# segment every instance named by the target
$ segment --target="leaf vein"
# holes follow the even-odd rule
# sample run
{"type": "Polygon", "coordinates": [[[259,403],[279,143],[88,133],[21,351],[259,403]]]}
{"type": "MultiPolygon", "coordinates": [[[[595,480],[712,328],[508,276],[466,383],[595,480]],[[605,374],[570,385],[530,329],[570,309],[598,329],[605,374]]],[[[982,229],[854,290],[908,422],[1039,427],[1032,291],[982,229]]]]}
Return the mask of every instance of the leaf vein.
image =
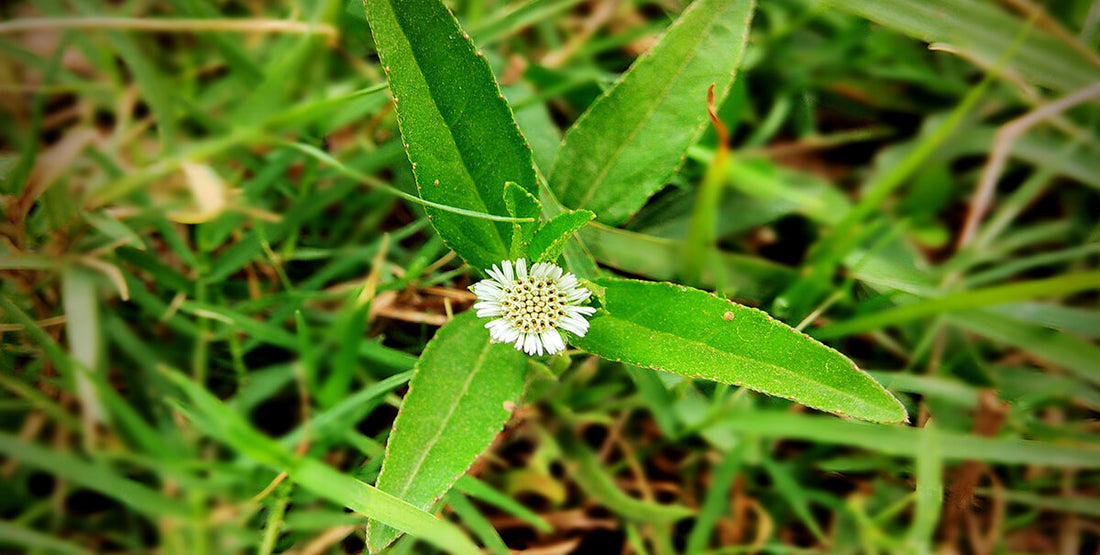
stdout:
{"type": "Polygon", "coordinates": [[[406,480],[397,496],[403,498],[414,481],[413,479],[417,474],[427,458],[428,454],[434,449],[442,435],[442,430],[446,429],[450,420],[454,415],[463,398],[469,393],[469,389],[475,376],[483,367],[486,356],[492,344],[490,341],[486,340],[485,345],[482,349],[473,367],[469,373],[455,401],[450,406],[440,425],[441,432],[432,437],[425,448],[421,451],[406,480]]]}

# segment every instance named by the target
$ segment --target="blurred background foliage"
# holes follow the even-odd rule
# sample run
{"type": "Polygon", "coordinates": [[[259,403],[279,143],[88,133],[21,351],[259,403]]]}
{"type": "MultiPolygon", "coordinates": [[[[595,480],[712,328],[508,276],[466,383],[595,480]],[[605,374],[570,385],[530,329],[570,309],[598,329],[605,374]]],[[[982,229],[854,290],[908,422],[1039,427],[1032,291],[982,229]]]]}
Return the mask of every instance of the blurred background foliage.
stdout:
{"type": "MultiPolygon", "coordinates": [[[[872,426],[820,415],[774,398],[579,356],[533,369],[526,400],[495,445],[445,499],[440,513],[463,526],[490,552],[803,552],[1085,553],[1100,550],[1099,315],[1097,308],[1100,195],[1100,54],[1100,3],[1083,0],[872,0],[861,2],[759,1],[741,75],[719,114],[731,132],[730,176],[718,202],[698,207],[695,195],[717,146],[709,130],[667,188],[619,229],[592,224],[580,237],[605,269],[651,279],[677,279],[693,210],[714,211],[719,227],[700,285],[762,309],[838,347],[905,401],[913,418],[909,426],[872,426]]],[[[362,551],[363,518],[253,461],[241,446],[213,440],[184,415],[183,395],[168,377],[182,371],[282,446],[373,484],[388,433],[415,358],[448,315],[470,307],[469,273],[433,233],[419,208],[393,194],[416,192],[360,3],[161,0],[111,2],[38,0],[3,4],[0,26],[0,334],[0,549],[34,552],[351,553],[362,551]]],[[[544,174],[551,166],[563,130],[647,48],[684,7],[674,0],[468,0],[448,3],[490,61],[544,174]]],[[[397,554],[430,549],[407,536],[390,549],[397,554]]]]}

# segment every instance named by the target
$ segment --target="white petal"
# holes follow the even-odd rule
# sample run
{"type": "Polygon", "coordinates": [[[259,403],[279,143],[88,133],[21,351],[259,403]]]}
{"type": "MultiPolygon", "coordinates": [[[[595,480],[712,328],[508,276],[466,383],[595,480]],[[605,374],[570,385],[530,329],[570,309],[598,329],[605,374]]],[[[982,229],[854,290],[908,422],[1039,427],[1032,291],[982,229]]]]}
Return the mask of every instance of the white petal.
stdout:
{"type": "Polygon", "coordinates": [[[578,327],[574,323],[570,322],[566,322],[562,321],[564,322],[559,322],[558,327],[575,335],[579,337],[583,337],[587,331],[583,329],[578,327]]]}
{"type": "Polygon", "coordinates": [[[558,326],[581,337],[585,335],[589,327],[589,322],[582,317],[570,315],[559,321],[558,326]]]}
{"type": "Polygon", "coordinates": [[[559,290],[564,292],[568,294],[576,289],[577,285],[576,280],[571,274],[568,274],[564,277],[554,281],[557,286],[559,290]],[[571,285],[568,281],[568,278],[571,278],[573,283],[571,285]]]}
{"type": "Polygon", "coordinates": [[[503,292],[494,282],[486,280],[478,283],[474,285],[473,290],[474,294],[481,300],[488,301],[498,301],[502,298],[503,292]]]}
{"type": "Polygon", "coordinates": [[[526,262],[524,258],[521,258],[516,261],[516,270],[517,280],[525,280],[528,276],[527,271],[526,262]]]}
{"type": "Polygon", "coordinates": [[[540,263],[536,263],[531,266],[529,272],[532,277],[540,278],[544,277],[544,273],[546,269],[546,265],[545,261],[540,263]]]}
{"type": "Polygon", "coordinates": [[[514,281],[514,276],[513,272],[512,263],[509,259],[502,262],[503,273],[503,277],[506,279],[501,280],[501,284],[507,285],[514,281]]]}
{"type": "Polygon", "coordinates": [[[569,302],[573,303],[582,301],[588,298],[592,294],[586,289],[581,288],[571,291],[567,296],[569,302]]]}
{"type": "Polygon", "coordinates": [[[533,356],[537,353],[542,354],[542,345],[536,334],[530,333],[525,334],[524,343],[524,351],[528,354],[533,356]]]}
{"type": "Polygon", "coordinates": [[[543,343],[546,347],[547,354],[553,354],[561,351],[565,349],[565,346],[560,334],[556,329],[548,329],[540,334],[543,343]]]}
{"type": "Polygon", "coordinates": [[[499,291],[503,289],[502,285],[495,279],[484,279],[474,284],[473,288],[476,292],[476,290],[494,290],[499,291]]]}
{"type": "Polygon", "coordinates": [[[498,341],[504,342],[508,341],[509,334],[509,330],[513,329],[511,325],[506,321],[501,319],[494,319],[487,323],[485,326],[489,331],[492,338],[498,341]]]}
{"type": "Polygon", "coordinates": [[[570,314],[593,315],[596,311],[595,307],[585,306],[576,306],[570,305],[565,307],[566,312],[570,314]]]}

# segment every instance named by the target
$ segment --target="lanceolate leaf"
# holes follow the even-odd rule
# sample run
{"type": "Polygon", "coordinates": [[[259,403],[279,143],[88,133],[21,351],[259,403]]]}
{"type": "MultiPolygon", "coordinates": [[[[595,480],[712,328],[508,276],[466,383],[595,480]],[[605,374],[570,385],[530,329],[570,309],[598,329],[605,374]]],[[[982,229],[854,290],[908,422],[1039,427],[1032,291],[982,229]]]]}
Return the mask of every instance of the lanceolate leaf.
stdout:
{"type": "MultiPolygon", "coordinates": [[[[454,483],[489,445],[510,415],[508,405],[518,402],[524,388],[527,356],[508,344],[490,344],[488,333],[471,310],[460,315],[437,332],[420,357],[387,446],[386,456],[376,487],[423,509],[429,509],[454,483]]],[[[378,522],[371,522],[368,528],[368,548],[373,552],[383,548],[399,536],[399,532],[378,522]]]]}
{"type": "MultiPolygon", "coordinates": [[[[531,152],[525,143],[487,63],[439,0],[364,0],[367,16],[397,109],[398,118],[421,198],[443,204],[503,216],[508,214],[503,192],[506,181],[514,182],[536,197],[538,193],[531,152]]],[[[514,224],[476,219],[428,208],[429,219],[446,244],[474,268],[484,269],[509,257],[514,224]]],[[[526,204],[520,217],[538,218],[539,213],[526,204]]],[[[534,228],[537,222],[520,224],[534,228]]]]}
{"type": "Polygon", "coordinates": [[[588,210],[562,212],[536,231],[530,245],[529,252],[530,259],[535,262],[554,261],[561,255],[568,241],[577,231],[583,227],[596,216],[588,210]]]}
{"type": "Polygon", "coordinates": [[[669,29],[652,51],[634,63],[616,86],[595,102],[567,132],[550,177],[551,188],[566,207],[593,210],[601,222],[613,225],[622,222],[640,208],[651,195],[664,186],[702,130],[707,120],[706,91],[714,83],[719,97],[724,97],[733,81],[748,34],[753,5],[752,0],[696,0],[669,29]]]}
{"type": "Polygon", "coordinates": [[[605,358],[729,384],[741,385],[757,391],[790,399],[813,408],[865,420],[881,422],[900,422],[906,420],[906,412],[900,403],[868,375],[841,354],[755,309],[736,304],[702,291],[672,284],[605,278],[593,281],[600,290],[603,308],[591,319],[591,326],[585,337],[570,339],[573,345],[605,358]]]}

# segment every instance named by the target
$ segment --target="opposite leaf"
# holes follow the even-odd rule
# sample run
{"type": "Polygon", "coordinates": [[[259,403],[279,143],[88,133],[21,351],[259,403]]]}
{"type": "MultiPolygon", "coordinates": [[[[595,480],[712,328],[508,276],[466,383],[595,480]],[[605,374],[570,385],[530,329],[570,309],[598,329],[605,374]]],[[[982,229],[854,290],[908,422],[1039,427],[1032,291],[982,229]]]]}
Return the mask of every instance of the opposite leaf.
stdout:
{"type": "MultiPolygon", "coordinates": [[[[396,106],[399,123],[421,198],[443,204],[498,215],[508,214],[504,199],[504,183],[512,181],[533,195],[539,194],[531,154],[498,87],[486,60],[481,56],[446,8],[437,0],[364,0],[368,19],[396,106]]],[[[482,269],[509,257],[514,224],[472,218],[427,207],[429,219],[446,244],[474,268],[482,269]]],[[[518,217],[538,218],[539,212],[526,205],[518,217]]],[[[538,221],[520,223],[533,229],[538,221]]]]}
{"type": "Polygon", "coordinates": [[[720,101],[730,88],[747,39],[753,7],[752,0],[696,0],[682,14],[649,53],[635,62],[618,83],[590,107],[567,132],[549,179],[551,188],[565,207],[591,209],[602,223],[615,225],[624,221],[641,207],[649,197],[665,185],[707,123],[706,95],[709,85],[715,84],[720,101]]]}
{"type": "Polygon", "coordinates": [[[763,311],[736,304],[703,291],[672,284],[605,278],[593,281],[599,287],[603,308],[591,319],[589,332],[582,338],[572,338],[571,344],[604,358],[743,387],[786,398],[816,409],[876,422],[903,422],[907,417],[905,409],[895,398],[842,354],[772,318],[763,311]]]}
{"type": "MultiPolygon", "coordinates": [[[[506,182],[504,189],[504,199],[509,215],[519,218],[521,214],[538,214],[543,210],[537,197],[513,182],[506,182]]],[[[511,246],[509,259],[517,259],[523,257],[527,251],[535,232],[535,226],[514,223],[511,246]]]]}
{"type": "MultiPolygon", "coordinates": [[[[382,470],[377,482],[378,489],[400,498],[421,509],[429,509],[475,461],[488,446],[510,416],[509,406],[517,403],[524,390],[527,356],[506,344],[493,344],[481,321],[471,311],[461,314],[438,330],[421,355],[388,442],[382,470]]],[[[368,526],[367,544],[371,553],[382,549],[398,537],[400,532],[373,520],[368,526]]]]}
{"type": "Polygon", "coordinates": [[[561,255],[569,239],[595,217],[594,213],[586,210],[564,212],[553,218],[535,232],[528,251],[530,259],[534,262],[553,262],[561,255]]]}

